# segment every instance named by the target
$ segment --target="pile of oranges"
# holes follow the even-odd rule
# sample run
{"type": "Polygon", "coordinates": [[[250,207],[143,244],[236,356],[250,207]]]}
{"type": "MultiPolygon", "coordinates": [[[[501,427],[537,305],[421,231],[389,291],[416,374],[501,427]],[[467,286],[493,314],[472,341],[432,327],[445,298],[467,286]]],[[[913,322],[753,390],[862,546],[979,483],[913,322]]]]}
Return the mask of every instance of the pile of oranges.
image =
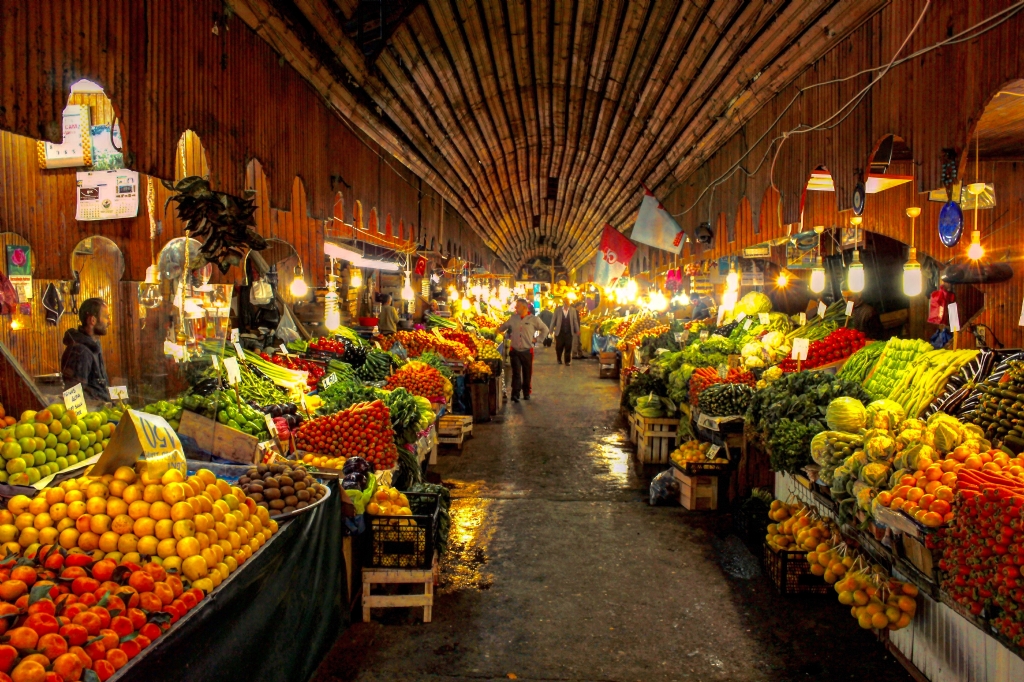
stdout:
{"type": "Polygon", "coordinates": [[[449,384],[438,370],[424,363],[413,361],[408,363],[389,377],[386,386],[387,390],[393,390],[399,387],[403,387],[411,394],[427,398],[434,402],[442,402],[449,393],[449,384]]]}
{"type": "Polygon", "coordinates": [[[90,669],[101,682],[108,679],[204,598],[205,592],[197,587],[186,588],[181,578],[153,562],[142,566],[129,562],[119,565],[111,559],[94,560],[91,555],[78,551],[68,553],[49,545],[16,560],[12,557],[0,564],[0,634],[5,642],[0,645],[0,682],[73,682],[91,677],[84,672],[90,669]]]}
{"type": "Polygon", "coordinates": [[[20,494],[10,500],[6,510],[0,511],[0,540],[3,554],[35,551],[41,546],[59,545],[62,549],[90,554],[93,558],[140,564],[146,556],[165,569],[179,571],[201,589],[208,593],[256,551],[278,528],[266,509],[260,508],[240,490],[203,468],[187,479],[177,470],[169,469],[156,479],[143,470],[140,476],[130,467],[120,467],[114,474],[66,480],[58,486],[42,490],[34,499],[20,494]]]}

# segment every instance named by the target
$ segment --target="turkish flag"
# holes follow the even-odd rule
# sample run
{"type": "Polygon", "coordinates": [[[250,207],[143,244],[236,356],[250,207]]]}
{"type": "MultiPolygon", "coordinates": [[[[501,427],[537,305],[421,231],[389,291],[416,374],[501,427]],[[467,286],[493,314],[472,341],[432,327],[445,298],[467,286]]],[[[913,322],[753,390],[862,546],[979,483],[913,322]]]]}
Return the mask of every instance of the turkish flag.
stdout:
{"type": "Polygon", "coordinates": [[[610,286],[621,276],[637,248],[631,241],[610,225],[605,224],[597,256],[594,279],[595,283],[601,286],[610,286]]]}

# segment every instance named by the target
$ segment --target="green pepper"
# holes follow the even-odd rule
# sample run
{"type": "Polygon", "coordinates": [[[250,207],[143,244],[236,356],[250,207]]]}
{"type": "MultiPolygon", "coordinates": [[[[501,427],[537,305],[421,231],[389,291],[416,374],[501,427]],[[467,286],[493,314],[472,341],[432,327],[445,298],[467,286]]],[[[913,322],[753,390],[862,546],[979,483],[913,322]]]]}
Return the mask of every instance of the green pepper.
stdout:
{"type": "Polygon", "coordinates": [[[239,425],[239,423],[232,419],[229,419],[225,422],[228,427],[240,431],[244,429],[239,425]]]}
{"type": "Polygon", "coordinates": [[[227,424],[230,420],[230,416],[226,410],[221,410],[217,415],[217,421],[223,424],[227,424]]]}
{"type": "Polygon", "coordinates": [[[238,411],[236,407],[232,405],[228,405],[225,411],[226,411],[229,418],[237,420],[238,415],[238,411]]]}

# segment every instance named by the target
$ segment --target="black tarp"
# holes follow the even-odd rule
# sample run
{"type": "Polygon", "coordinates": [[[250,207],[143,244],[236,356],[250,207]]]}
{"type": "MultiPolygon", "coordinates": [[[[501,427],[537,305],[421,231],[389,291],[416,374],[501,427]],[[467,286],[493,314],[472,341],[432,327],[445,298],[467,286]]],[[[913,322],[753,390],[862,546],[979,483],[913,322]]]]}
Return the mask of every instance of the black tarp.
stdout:
{"type": "Polygon", "coordinates": [[[339,634],[349,626],[348,601],[342,545],[341,493],[336,480],[329,482],[331,496],[314,510],[284,523],[278,533],[224,583],[138,657],[122,668],[112,680],[148,682],[234,682],[300,682],[310,679],[339,634]]]}

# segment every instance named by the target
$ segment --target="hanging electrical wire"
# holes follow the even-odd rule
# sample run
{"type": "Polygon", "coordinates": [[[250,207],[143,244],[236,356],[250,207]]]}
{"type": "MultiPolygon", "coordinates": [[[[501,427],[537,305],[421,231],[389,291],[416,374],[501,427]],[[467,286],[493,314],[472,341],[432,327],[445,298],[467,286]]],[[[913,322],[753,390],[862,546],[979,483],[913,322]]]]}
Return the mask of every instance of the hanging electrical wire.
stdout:
{"type": "MultiPolygon", "coordinates": [[[[902,58],[897,58],[920,24],[931,3],[929,0],[915,24],[888,64],[882,67],[872,67],[847,76],[809,85],[801,88],[756,141],[718,178],[708,185],[688,208],[672,216],[680,217],[691,212],[707,193],[733,176],[736,172],[742,170],[749,178],[758,172],[769,156],[773,156],[773,167],[782,143],[792,135],[831,129],[842,123],[863,100],[873,87],[893,68],[940,48],[974,40],[1006,22],[1024,9],[1024,0],[1015,3],[948,38],[916,51],[902,58]],[[880,74],[829,117],[813,126],[799,125],[772,138],[764,155],[754,170],[748,171],[740,165],[766,138],[802,96],[810,90],[847,81],[880,70],[880,74]],[[849,108],[849,112],[832,125],[825,125],[849,108]]],[[[772,173],[769,186],[776,189],[772,173]]],[[[681,183],[677,182],[667,192],[672,192],[681,183]]],[[[1016,94],[1002,92],[998,94],[1016,94]]]]}

